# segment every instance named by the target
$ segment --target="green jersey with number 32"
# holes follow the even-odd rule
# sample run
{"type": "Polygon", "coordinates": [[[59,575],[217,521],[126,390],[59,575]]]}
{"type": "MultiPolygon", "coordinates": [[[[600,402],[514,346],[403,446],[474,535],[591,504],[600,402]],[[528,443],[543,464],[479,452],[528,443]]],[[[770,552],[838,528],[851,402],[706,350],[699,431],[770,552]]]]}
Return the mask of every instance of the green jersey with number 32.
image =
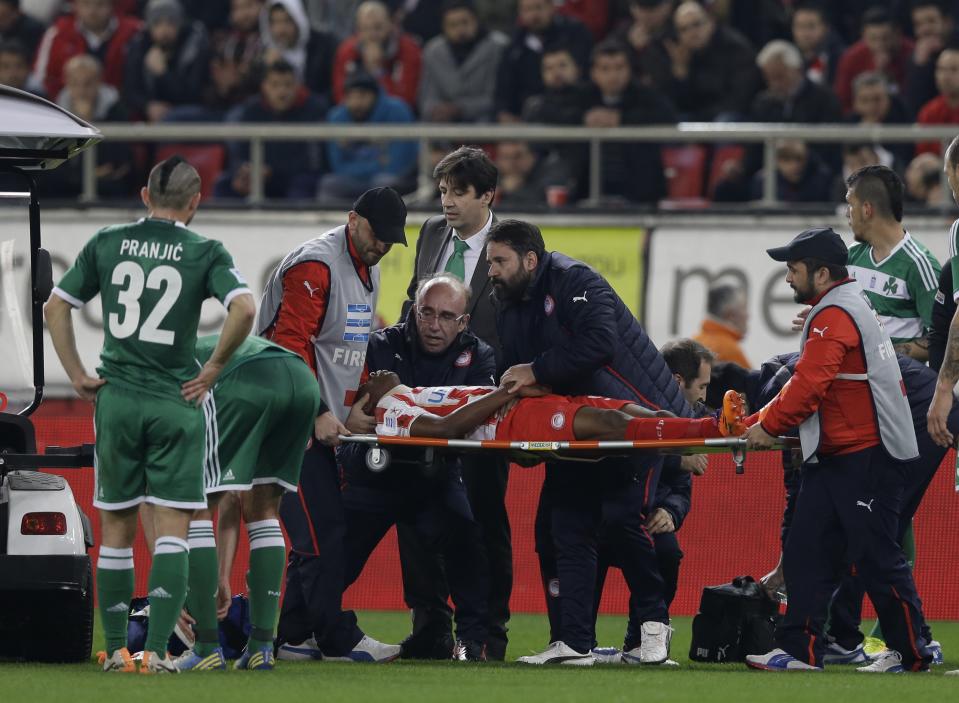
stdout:
{"type": "Polygon", "coordinates": [[[229,254],[220,242],[203,238],[179,223],[147,217],[135,223],[103,228],[85,245],[74,264],[61,279],[53,293],[79,308],[100,292],[105,337],[98,374],[109,382],[167,396],[180,397],[180,384],[196,376],[200,368],[194,355],[202,303],[208,297],[216,297],[226,308],[236,295],[250,292],[229,254]]]}

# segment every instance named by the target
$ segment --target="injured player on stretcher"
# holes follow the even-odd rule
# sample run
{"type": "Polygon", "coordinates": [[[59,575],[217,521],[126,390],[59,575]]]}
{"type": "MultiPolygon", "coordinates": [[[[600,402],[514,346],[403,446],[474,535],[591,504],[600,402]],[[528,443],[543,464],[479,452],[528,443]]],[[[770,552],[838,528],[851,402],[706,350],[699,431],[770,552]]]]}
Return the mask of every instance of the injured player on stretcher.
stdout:
{"type": "Polygon", "coordinates": [[[717,415],[694,419],[678,418],[667,411],[652,411],[630,401],[591,396],[563,396],[551,394],[543,387],[524,387],[516,394],[511,394],[506,387],[480,386],[455,386],[412,388],[402,384],[395,372],[377,371],[357,391],[357,398],[370,395],[363,412],[375,415],[377,435],[386,436],[522,441],[625,440],[689,440],[739,436],[745,432],[744,403],[740,395],[732,391],[726,392],[722,410],[717,415]]]}

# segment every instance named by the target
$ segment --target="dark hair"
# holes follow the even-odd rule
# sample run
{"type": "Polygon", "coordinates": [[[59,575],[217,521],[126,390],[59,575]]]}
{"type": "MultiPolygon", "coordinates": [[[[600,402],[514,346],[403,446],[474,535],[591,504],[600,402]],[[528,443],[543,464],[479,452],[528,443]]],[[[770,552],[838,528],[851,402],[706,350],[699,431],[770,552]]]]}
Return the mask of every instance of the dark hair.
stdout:
{"type": "Polygon", "coordinates": [[[846,186],[855,193],[863,202],[870,202],[880,216],[894,219],[898,222],[902,222],[903,212],[903,183],[895,171],[885,166],[877,165],[861,167],[846,179],[846,186]]]}
{"type": "Polygon", "coordinates": [[[445,178],[452,187],[457,190],[467,191],[471,185],[475,190],[477,197],[488,192],[495,192],[498,176],[498,169],[485,152],[480,147],[463,145],[442,158],[434,169],[433,174],[434,179],[439,180],[445,178]]]}
{"type": "Polygon", "coordinates": [[[477,9],[473,0],[446,0],[441,4],[440,11],[440,18],[444,17],[448,13],[457,10],[467,10],[475,16],[478,17],[477,9]]]}
{"type": "Polygon", "coordinates": [[[29,51],[23,43],[17,39],[10,39],[0,42],[0,53],[9,54],[15,54],[21,57],[29,64],[31,61],[31,56],[29,51]]]}
{"type": "Polygon", "coordinates": [[[831,280],[836,281],[843,280],[849,276],[848,270],[846,266],[826,262],[820,259],[810,257],[797,260],[797,263],[801,263],[805,265],[808,274],[811,275],[821,268],[825,268],[828,270],[831,280]]]}
{"type": "Polygon", "coordinates": [[[956,170],[959,166],[959,136],[955,136],[946,149],[945,156],[946,163],[951,170],[956,170]]]}
{"type": "Polygon", "coordinates": [[[10,5],[15,9],[20,10],[20,0],[0,0],[4,4],[10,5]]]}
{"type": "Polygon", "coordinates": [[[278,58],[265,66],[262,74],[262,78],[266,78],[267,75],[271,73],[290,74],[295,74],[296,71],[293,65],[287,60],[282,58],[278,58]]]}
{"type": "Polygon", "coordinates": [[[874,6],[867,9],[862,15],[861,26],[864,30],[868,26],[886,24],[892,25],[893,21],[891,15],[884,7],[874,6]]]}
{"type": "Polygon", "coordinates": [[[531,223],[514,219],[505,219],[494,223],[490,229],[487,241],[506,245],[512,249],[522,258],[529,252],[534,252],[541,261],[546,251],[545,244],[540,229],[531,223]]]}
{"type": "Polygon", "coordinates": [[[561,44],[551,44],[544,48],[540,60],[541,64],[543,58],[548,55],[561,53],[565,53],[575,60],[571,50],[568,46],[561,44]]]}
{"type": "Polygon", "coordinates": [[[745,291],[739,286],[726,283],[722,283],[710,287],[707,294],[707,303],[706,305],[707,313],[715,317],[720,317],[726,308],[734,298],[736,296],[745,291]]]}
{"type": "Polygon", "coordinates": [[[692,339],[684,338],[667,343],[659,350],[672,373],[677,374],[683,379],[685,385],[688,389],[698,376],[702,362],[712,365],[716,358],[715,354],[700,343],[692,339]]]}
{"type": "Polygon", "coordinates": [[[828,17],[826,11],[822,2],[818,0],[801,0],[793,4],[792,11],[793,16],[800,11],[806,11],[816,13],[824,23],[829,23],[828,17]]]}
{"type": "Polygon", "coordinates": [[[593,49],[591,55],[591,64],[594,64],[600,57],[610,57],[622,55],[626,57],[628,63],[629,55],[629,51],[624,43],[614,38],[607,38],[596,45],[593,49]]]}
{"type": "Polygon", "coordinates": [[[943,17],[951,17],[953,13],[949,5],[941,0],[913,0],[909,4],[910,13],[920,8],[929,7],[935,7],[943,17]]]}

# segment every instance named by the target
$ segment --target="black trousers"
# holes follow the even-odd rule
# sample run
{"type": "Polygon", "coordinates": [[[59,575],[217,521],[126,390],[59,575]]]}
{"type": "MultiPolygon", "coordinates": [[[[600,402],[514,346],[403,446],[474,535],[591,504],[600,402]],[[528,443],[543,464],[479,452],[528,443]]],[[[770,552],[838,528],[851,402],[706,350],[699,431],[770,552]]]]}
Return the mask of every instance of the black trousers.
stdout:
{"type": "MultiPolygon", "coordinates": [[[[864,638],[860,628],[862,617],[862,603],[866,590],[862,578],[855,572],[847,571],[834,595],[829,614],[829,636],[844,648],[853,649],[859,646],[864,638]]],[[[905,486],[897,533],[897,541],[900,545],[925,494],[947,451],[935,444],[925,431],[917,435],[920,457],[918,461],[910,464],[905,473],[905,486]]],[[[933,638],[927,624],[922,632],[927,642],[933,638]]]]}
{"type": "Polygon", "coordinates": [[[339,473],[332,449],[315,441],[304,457],[298,493],[286,493],[281,502],[280,515],[291,542],[286,578],[286,587],[278,625],[278,640],[286,642],[298,643],[314,635],[321,650],[328,656],[346,656],[363,637],[352,611],[342,611],[342,594],[346,584],[344,539],[346,534],[345,514],[340,489],[339,473]]]}
{"type": "Polygon", "coordinates": [[[863,579],[867,592],[876,608],[887,644],[900,653],[904,667],[912,669],[924,669],[932,658],[923,634],[924,618],[912,575],[897,539],[902,498],[908,465],[894,462],[880,446],[843,455],[820,456],[818,463],[804,465],[802,482],[791,527],[784,549],[783,563],[786,586],[789,597],[787,611],[776,633],[777,646],[803,662],[822,667],[825,642],[823,628],[830,600],[847,565],[852,565],[863,579]]]}
{"type": "Polygon", "coordinates": [[[408,534],[412,534],[427,553],[441,555],[444,564],[446,580],[456,611],[456,637],[465,640],[486,642],[488,619],[487,602],[489,589],[485,553],[480,544],[480,530],[471,517],[446,506],[443,493],[438,490],[430,494],[402,496],[364,487],[349,486],[344,493],[346,528],[345,546],[346,558],[346,587],[358,578],[374,549],[394,524],[408,534]]]}
{"type": "MultiPolygon", "coordinates": [[[[668,614],[663,599],[664,586],[659,570],[654,541],[645,528],[644,504],[646,500],[648,469],[635,473],[621,474],[622,482],[591,481],[575,480],[582,477],[583,465],[548,467],[536,518],[535,537],[550,624],[550,641],[561,640],[578,651],[587,651],[595,645],[595,618],[608,564],[616,564],[621,568],[630,591],[629,620],[636,626],[628,628],[623,647],[630,649],[639,644],[641,623],[648,621],[669,622],[668,614]],[[579,477],[568,472],[581,472],[579,477]]],[[[614,467],[596,468],[601,471],[618,472],[614,467]]]]}
{"type": "MultiPolygon", "coordinates": [[[[481,556],[487,568],[488,595],[486,637],[488,659],[504,660],[508,640],[509,602],[513,583],[511,533],[505,502],[508,479],[508,464],[505,460],[469,456],[462,459],[462,473],[474,519],[479,527],[481,556]]],[[[438,633],[450,632],[452,616],[448,603],[450,585],[441,553],[425,544],[417,533],[408,525],[402,523],[397,526],[406,604],[413,610],[414,634],[427,630],[438,633]]]]}

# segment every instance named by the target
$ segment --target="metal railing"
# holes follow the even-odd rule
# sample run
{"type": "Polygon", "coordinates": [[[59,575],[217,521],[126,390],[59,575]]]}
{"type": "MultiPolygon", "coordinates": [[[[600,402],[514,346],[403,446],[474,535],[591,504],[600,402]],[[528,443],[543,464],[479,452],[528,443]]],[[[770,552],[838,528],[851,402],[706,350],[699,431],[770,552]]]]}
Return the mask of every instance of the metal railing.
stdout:
{"type": "MultiPolygon", "coordinates": [[[[107,140],[131,142],[213,142],[244,141],[250,143],[251,187],[247,202],[254,206],[264,203],[264,144],[271,141],[312,141],[351,140],[380,141],[403,140],[419,142],[418,192],[426,194],[433,191],[429,144],[433,142],[464,143],[512,141],[535,143],[587,143],[589,148],[589,199],[598,203],[602,195],[601,184],[602,144],[613,142],[707,143],[762,144],[764,171],[761,206],[773,206],[777,203],[775,151],[776,142],[783,139],[799,139],[809,143],[903,143],[940,142],[944,154],[945,147],[959,131],[958,126],[878,125],[822,125],[743,123],[705,123],[689,122],[671,126],[596,128],[573,126],[414,123],[401,125],[287,124],[259,123],[105,123],[98,125],[107,140]]],[[[84,153],[82,202],[96,203],[96,149],[92,148],[84,153]]]]}

